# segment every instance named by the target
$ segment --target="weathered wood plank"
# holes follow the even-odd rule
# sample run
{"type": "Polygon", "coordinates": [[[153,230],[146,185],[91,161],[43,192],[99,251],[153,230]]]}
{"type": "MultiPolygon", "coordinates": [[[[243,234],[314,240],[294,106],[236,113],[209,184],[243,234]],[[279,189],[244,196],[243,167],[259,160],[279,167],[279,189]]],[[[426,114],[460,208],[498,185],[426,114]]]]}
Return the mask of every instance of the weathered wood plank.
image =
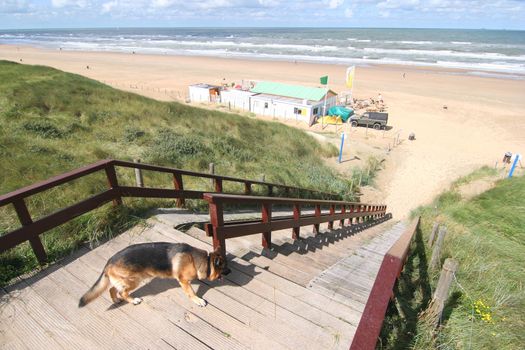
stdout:
{"type": "Polygon", "coordinates": [[[229,280],[258,295],[270,302],[280,306],[306,319],[316,323],[326,329],[332,334],[339,334],[341,344],[350,343],[351,337],[355,331],[356,327],[328,313],[318,309],[306,303],[300,299],[292,297],[282,291],[274,286],[269,285],[250,275],[246,274],[235,268],[236,262],[230,262],[230,266],[232,273],[227,276],[229,280]]]}
{"type": "Polygon", "coordinates": [[[11,322],[8,318],[11,314],[11,309],[8,304],[11,296],[7,293],[0,287],[0,342],[2,349],[11,350],[16,350],[29,349],[22,341],[11,329],[11,322]]]}
{"type": "MultiPolygon", "coordinates": [[[[274,287],[293,298],[300,300],[311,307],[325,311],[337,318],[351,324],[355,325],[360,321],[355,309],[350,308],[324,296],[311,291],[292,281],[274,273],[270,273],[271,269],[265,269],[239,258],[233,258],[229,267],[235,270],[236,269],[255,279],[259,280],[263,283],[274,287]]],[[[182,239],[186,242],[195,246],[201,244],[200,248],[206,248],[207,245],[183,234],[175,235],[173,228],[171,236],[182,239]]],[[[158,232],[161,234],[164,230],[158,232]]]]}
{"type": "MultiPolygon", "coordinates": [[[[122,310],[126,305],[119,307],[112,307],[108,292],[102,294],[102,300],[96,300],[84,307],[82,310],[86,309],[93,313],[102,315],[102,317],[108,318],[108,324],[114,329],[121,334],[122,337],[139,348],[153,348],[168,349],[172,347],[154,334],[151,329],[147,328],[148,324],[154,323],[155,315],[153,314],[148,318],[143,319],[133,316],[131,317],[122,310]]],[[[57,282],[60,283],[59,278],[63,278],[63,283],[70,283],[72,290],[80,298],[91,286],[100,274],[100,271],[94,271],[80,259],[92,255],[92,252],[78,259],[77,261],[64,267],[64,270],[77,279],[76,283],[64,275],[57,276],[57,282]]],[[[50,276],[51,278],[55,278],[55,276],[50,276]]]]}
{"type": "MultiPolygon", "coordinates": [[[[287,324],[293,324],[295,328],[301,331],[303,337],[315,337],[314,342],[321,344],[329,344],[333,347],[334,339],[340,341],[343,336],[338,330],[335,330],[336,338],[327,331],[328,327],[322,328],[318,326],[319,320],[316,320],[314,324],[311,319],[304,318],[275,303],[269,301],[246,288],[246,285],[252,283],[251,279],[245,280],[246,284],[236,284],[233,280],[231,275],[241,274],[235,270],[229,275],[225,277],[228,283],[222,282],[215,282],[203,281],[209,286],[236,300],[242,301],[243,304],[263,315],[271,317],[279,322],[284,322],[287,324]]],[[[185,234],[179,233],[178,235],[172,234],[171,240],[176,241],[185,234]]],[[[349,343],[348,338],[345,338],[345,348],[349,343]]]]}
{"type": "MultiPolygon", "coordinates": [[[[111,320],[102,314],[93,313],[88,310],[80,310],[78,307],[78,296],[72,294],[72,285],[78,283],[74,277],[61,268],[48,276],[36,282],[31,284],[31,288],[50,304],[50,306],[58,312],[72,324],[80,330],[83,336],[95,342],[99,348],[110,349],[121,346],[126,347],[133,346],[132,342],[126,341],[125,337],[117,331],[111,325],[111,320]]],[[[86,289],[83,285],[81,289],[86,289]]]]}
{"type": "Polygon", "coordinates": [[[325,296],[337,302],[345,305],[355,310],[360,317],[365,306],[363,302],[355,300],[353,295],[347,295],[347,293],[339,293],[335,292],[328,287],[325,286],[321,283],[317,283],[308,287],[311,291],[325,296]]]}
{"type": "MultiPolygon", "coordinates": [[[[157,305],[155,309],[160,310],[163,308],[158,300],[165,295],[171,299],[178,299],[180,305],[186,309],[175,314],[175,312],[172,300],[164,301],[166,307],[170,307],[169,320],[189,333],[194,335],[213,348],[236,349],[247,345],[241,345],[241,341],[236,339],[239,337],[244,341],[242,344],[250,344],[249,339],[258,343],[253,348],[267,349],[271,346],[279,348],[283,346],[277,343],[270,338],[261,335],[248,328],[237,320],[216,308],[215,317],[210,319],[208,313],[204,323],[193,315],[201,309],[191,302],[178,287],[178,282],[171,280],[162,281],[156,280],[154,282],[155,287],[148,285],[141,287],[132,295],[137,295],[138,290],[143,292],[140,296],[146,295],[144,303],[157,305]],[[171,285],[174,290],[166,293],[158,294],[151,298],[146,297],[148,288],[158,288],[159,283],[164,286],[171,285]],[[178,319],[173,315],[178,314],[178,319]]],[[[173,238],[168,238],[152,230],[147,232],[144,236],[137,239],[132,243],[143,240],[162,241],[173,241],[173,238]]],[[[104,249],[97,249],[94,253],[106,255],[101,259],[105,259],[110,256],[112,250],[104,249]]],[[[195,281],[193,284],[199,296],[202,285],[195,281]]],[[[128,242],[121,242],[122,246],[118,246],[114,243],[112,249],[119,249],[125,246],[128,242]]],[[[213,307],[209,304],[206,309],[213,307]]]]}
{"type": "Polygon", "coordinates": [[[58,339],[56,334],[48,331],[45,326],[41,324],[40,320],[33,318],[26,308],[24,296],[28,294],[11,289],[6,289],[9,293],[9,303],[2,308],[2,323],[6,328],[6,333],[21,340],[24,345],[29,349],[39,349],[44,343],[47,349],[66,349],[63,342],[58,339]]]}
{"type": "MultiPolygon", "coordinates": [[[[200,320],[199,322],[189,322],[185,314],[185,310],[179,306],[177,315],[179,316],[173,323],[194,337],[200,340],[212,348],[219,349],[242,349],[243,347],[237,340],[231,337],[227,337],[217,329],[211,325],[200,320]]],[[[130,317],[137,317],[139,313],[141,322],[149,327],[152,326],[155,330],[159,324],[166,321],[156,315],[148,307],[150,300],[160,297],[157,295],[148,298],[148,290],[155,294],[159,294],[151,287],[143,286],[131,294],[135,297],[140,289],[140,295],[145,297],[144,305],[138,306],[126,304],[119,308],[130,317]]],[[[96,267],[94,266],[97,262],[97,259],[84,259],[83,262],[91,269],[85,273],[90,273],[93,279],[97,277],[96,267]]],[[[175,288],[174,291],[182,294],[181,288],[175,288]]],[[[105,259],[98,256],[98,260],[105,259]]],[[[111,300],[106,299],[111,304],[111,300]]],[[[174,312],[173,308],[170,309],[174,312]]]]}
{"type": "MultiPolygon", "coordinates": [[[[311,275],[304,272],[279,263],[251,251],[248,255],[244,255],[242,258],[259,267],[277,274],[296,283],[304,285],[309,282],[312,277],[311,275]]],[[[178,236],[181,241],[202,249],[211,250],[211,246],[206,243],[192,237],[192,236],[183,234],[178,236]]],[[[167,238],[173,235],[175,231],[171,228],[161,224],[155,225],[155,229],[160,233],[166,236],[167,238]]]]}

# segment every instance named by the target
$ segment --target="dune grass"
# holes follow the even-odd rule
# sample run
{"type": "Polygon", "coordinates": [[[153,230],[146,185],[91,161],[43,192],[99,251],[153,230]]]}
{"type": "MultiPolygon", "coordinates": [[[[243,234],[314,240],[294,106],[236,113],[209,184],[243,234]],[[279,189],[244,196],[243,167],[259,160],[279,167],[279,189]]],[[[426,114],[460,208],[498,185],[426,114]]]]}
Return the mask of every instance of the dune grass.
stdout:
{"type": "MultiPolygon", "coordinates": [[[[106,158],[129,160],[140,158],[142,162],[206,172],[212,161],[218,174],[258,180],[264,173],[266,181],[337,193],[347,200],[355,198],[349,189],[349,180],[341,177],[323,163],[322,158],[338,155],[336,147],[319,143],[311,136],[301,131],[276,122],[265,122],[242,116],[192,107],[178,103],[161,102],[114,89],[96,81],[42,66],[28,66],[0,60],[0,157],[2,168],[0,175],[0,195],[84,165],[106,158]]],[[[52,259],[62,256],[86,241],[107,236],[127,228],[149,208],[174,205],[172,201],[125,200],[126,207],[117,209],[107,206],[43,235],[44,244],[52,259]]],[[[29,198],[27,204],[32,215],[37,218],[99,192],[107,186],[104,174],[95,174],[29,198]]],[[[26,244],[0,255],[0,284],[6,283],[10,278],[35,267],[37,263],[26,244]]],[[[0,207],[0,235],[20,226],[11,206],[0,207]]],[[[173,186],[172,180],[166,175],[145,172],[146,186],[169,188],[173,186]]],[[[209,181],[196,180],[184,179],[186,189],[209,188],[209,181]]],[[[133,171],[119,170],[119,180],[124,184],[134,184],[133,171]]]]}
{"type": "Polygon", "coordinates": [[[414,214],[422,216],[421,228],[412,244],[410,258],[397,286],[396,299],[389,307],[378,349],[525,349],[525,293],[524,289],[525,273],[525,176],[499,180],[495,187],[470,200],[464,200],[460,195],[459,186],[491,174],[493,170],[485,168],[469,176],[458,180],[450,190],[440,195],[432,205],[417,209],[414,214]],[[426,243],[432,226],[435,221],[447,226],[448,230],[441,255],[441,265],[449,256],[459,261],[459,269],[456,275],[443,316],[442,324],[435,332],[420,314],[427,307],[439,276],[439,271],[430,271],[427,266],[432,252],[426,243]]]}

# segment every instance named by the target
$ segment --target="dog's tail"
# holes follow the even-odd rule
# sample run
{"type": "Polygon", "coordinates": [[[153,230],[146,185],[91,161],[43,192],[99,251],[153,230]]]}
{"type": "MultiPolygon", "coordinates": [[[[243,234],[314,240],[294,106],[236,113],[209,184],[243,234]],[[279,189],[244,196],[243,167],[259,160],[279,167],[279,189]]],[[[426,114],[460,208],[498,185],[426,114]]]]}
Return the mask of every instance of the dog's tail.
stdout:
{"type": "Polygon", "coordinates": [[[94,284],[81,298],[78,305],[79,308],[83,307],[92,301],[103,293],[107,288],[109,284],[109,278],[107,274],[107,270],[106,267],[97,280],[94,284]]]}

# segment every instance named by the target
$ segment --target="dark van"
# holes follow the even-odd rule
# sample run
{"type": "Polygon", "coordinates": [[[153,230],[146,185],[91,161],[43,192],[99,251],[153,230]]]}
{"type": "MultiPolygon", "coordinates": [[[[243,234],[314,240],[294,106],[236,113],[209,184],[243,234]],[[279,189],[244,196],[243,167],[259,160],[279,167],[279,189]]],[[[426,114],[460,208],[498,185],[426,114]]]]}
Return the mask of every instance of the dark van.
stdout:
{"type": "Polygon", "coordinates": [[[353,127],[362,126],[372,127],[377,130],[385,128],[387,124],[388,120],[388,113],[380,112],[366,112],[361,115],[353,115],[349,120],[349,121],[353,127]]]}

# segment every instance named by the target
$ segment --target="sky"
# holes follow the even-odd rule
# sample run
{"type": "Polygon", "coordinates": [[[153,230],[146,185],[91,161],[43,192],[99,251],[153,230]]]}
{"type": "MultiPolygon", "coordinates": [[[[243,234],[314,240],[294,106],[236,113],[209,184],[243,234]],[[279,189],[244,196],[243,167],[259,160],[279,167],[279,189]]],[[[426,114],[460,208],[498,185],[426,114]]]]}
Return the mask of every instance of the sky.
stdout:
{"type": "Polygon", "coordinates": [[[423,28],[514,29],[525,30],[525,0],[321,0],[317,1],[309,0],[290,1],[274,0],[135,0],[0,0],[0,29],[59,28],[136,27],[378,27],[423,28]]]}

